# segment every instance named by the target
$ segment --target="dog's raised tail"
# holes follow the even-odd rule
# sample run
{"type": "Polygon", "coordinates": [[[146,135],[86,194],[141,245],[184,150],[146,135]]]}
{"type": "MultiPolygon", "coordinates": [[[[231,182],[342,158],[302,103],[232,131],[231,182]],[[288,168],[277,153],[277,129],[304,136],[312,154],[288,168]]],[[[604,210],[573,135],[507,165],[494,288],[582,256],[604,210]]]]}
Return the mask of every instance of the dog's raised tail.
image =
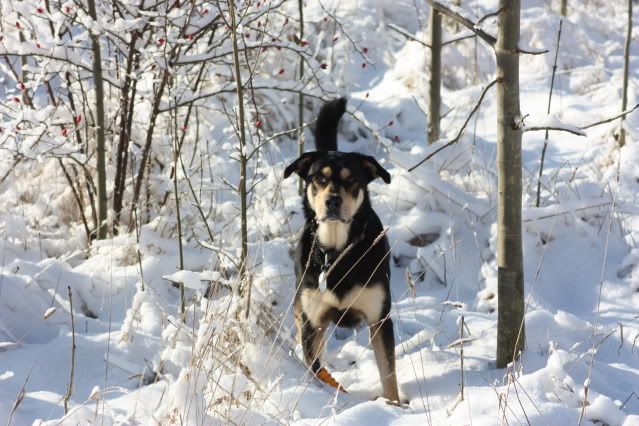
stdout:
{"type": "Polygon", "coordinates": [[[316,151],[337,151],[337,133],[339,121],[343,114],[345,113],[347,100],[343,97],[331,101],[324,104],[320,110],[314,132],[315,138],[316,151]]]}

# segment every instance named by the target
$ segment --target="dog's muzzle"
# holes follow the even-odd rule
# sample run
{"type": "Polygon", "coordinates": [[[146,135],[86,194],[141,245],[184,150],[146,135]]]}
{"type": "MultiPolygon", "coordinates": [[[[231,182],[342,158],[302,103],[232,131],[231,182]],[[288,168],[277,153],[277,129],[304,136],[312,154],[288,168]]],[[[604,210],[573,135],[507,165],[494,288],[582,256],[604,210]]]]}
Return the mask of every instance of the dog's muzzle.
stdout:
{"type": "Polygon", "coordinates": [[[330,196],[326,201],[326,220],[341,220],[341,209],[342,201],[341,197],[337,196],[330,196]]]}

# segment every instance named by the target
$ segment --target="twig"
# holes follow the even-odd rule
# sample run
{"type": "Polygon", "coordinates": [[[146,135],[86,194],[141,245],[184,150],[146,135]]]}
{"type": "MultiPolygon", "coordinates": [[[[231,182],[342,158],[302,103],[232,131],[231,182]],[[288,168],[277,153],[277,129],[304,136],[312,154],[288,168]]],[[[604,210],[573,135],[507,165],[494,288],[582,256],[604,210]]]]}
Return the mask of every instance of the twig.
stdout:
{"type": "Polygon", "coordinates": [[[7,422],[7,426],[13,425],[12,419],[17,409],[23,400],[26,393],[25,389],[31,373],[32,369],[30,368],[28,372],[24,382],[21,387],[14,403],[9,417],[7,422]]]}
{"type": "MultiPolygon", "coordinates": [[[[560,20],[555,53],[553,67],[552,72],[551,83],[548,101],[547,110],[547,114],[550,114],[551,102],[552,97],[557,66],[558,53],[562,29],[563,20],[560,20]]],[[[537,185],[536,203],[535,206],[539,208],[540,202],[541,180],[543,174],[543,170],[546,151],[547,149],[549,132],[546,129],[544,143],[542,150],[540,162],[540,167],[537,185]]]]}
{"type": "Polygon", "coordinates": [[[497,81],[496,78],[484,88],[477,103],[463,124],[458,133],[452,140],[438,148],[412,167],[407,170],[411,172],[438,153],[444,149],[454,144],[459,140],[465,129],[469,121],[479,108],[487,92],[497,81]]]}
{"type": "Polygon", "coordinates": [[[407,38],[420,44],[424,46],[424,47],[431,48],[431,45],[428,44],[418,39],[412,35],[402,28],[394,24],[390,23],[386,25],[391,29],[402,35],[407,38]]]}
{"type": "Polygon", "coordinates": [[[579,128],[583,130],[593,127],[613,121],[617,119],[625,116],[633,112],[638,108],[639,108],[639,104],[636,104],[634,107],[619,114],[609,118],[603,119],[599,121],[583,126],[579,128]]]}
{"type": "MultiPolygon", "coordinates": [[[[630,57],[630,46],[632,38],[632,30],[633,0],[627,0],[627,31],[624,49],[624,61],[622,97],[622,104],[621,111],[625,110],[627,106],[628,92],[629,69],[630,57]]],[[[619,147],[623,147],[625,144],[625,130],[623,126],[624,117],[622,117],[620,121],[619,147]]]]}
{"type": "Polygon", "coordinates": [[[71,361],[70,374],[70,378],[66,393],[63,400],[64,404],[64,410],[65,416],[68,412],[68,402],[72,394],[73,390],[74,373],[76,344],[75,341],[75,335],[74,318],[73,309],[72,294],[70,286],[68,286],[68,293],[70,308],[72,335],[71,361]]]}

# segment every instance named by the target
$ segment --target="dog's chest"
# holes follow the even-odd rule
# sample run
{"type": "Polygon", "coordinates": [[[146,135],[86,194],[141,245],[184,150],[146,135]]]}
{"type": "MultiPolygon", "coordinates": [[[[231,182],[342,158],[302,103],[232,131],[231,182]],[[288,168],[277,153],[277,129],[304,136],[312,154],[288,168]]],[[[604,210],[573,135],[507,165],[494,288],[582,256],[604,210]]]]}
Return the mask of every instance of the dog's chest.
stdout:
{"type": "Polygon", "coordinates": [[[323,222],[318,225],[317,231],[317,238],[323,247],[340,250],[344,248],[348,240],[350,224],[339,222],[323,222]]]}
{"type": "Polygon", "coordinates": [[[321,293],[318,289],[303,288],[301,292],[300,299],[303,310],[308,317],[312,325],[316,327],[320,327],[327,322],[327,315],[331,310],[346,311],[352,311],[362,315],[369,324],[379,320],[381,315],[384,297],[384,287],[379,283],[372,283],[366,286],[354,285],[347,292],[340,297],[335,293],[329,289],[321,293]]]}

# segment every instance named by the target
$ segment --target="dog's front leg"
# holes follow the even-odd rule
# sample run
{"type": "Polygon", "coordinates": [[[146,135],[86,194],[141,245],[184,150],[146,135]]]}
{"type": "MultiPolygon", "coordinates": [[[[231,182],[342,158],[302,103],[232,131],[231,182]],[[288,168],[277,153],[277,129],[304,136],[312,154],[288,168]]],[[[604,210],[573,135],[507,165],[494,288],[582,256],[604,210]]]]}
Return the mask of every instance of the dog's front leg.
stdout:
{"type": "Polygon", "coordinates": [[[393,324],[390,318],[385,319],[370,325],[369,329],[370,333],[370,338],[377,364],[383,389],[383,396],[389,401],[400,404],[395,367],[395,346],[393,324]]]}
{"type": "Polygon", "coordinates": [[[312,370],[315,375],[320,368],[320,364],[319,359],[323,351],[324,345],[324,341],[325,327],[314,327],[306,315],[302,314],[299,318],[298,330],[301,332],[301,340],[305,361],[312,370]]]}

